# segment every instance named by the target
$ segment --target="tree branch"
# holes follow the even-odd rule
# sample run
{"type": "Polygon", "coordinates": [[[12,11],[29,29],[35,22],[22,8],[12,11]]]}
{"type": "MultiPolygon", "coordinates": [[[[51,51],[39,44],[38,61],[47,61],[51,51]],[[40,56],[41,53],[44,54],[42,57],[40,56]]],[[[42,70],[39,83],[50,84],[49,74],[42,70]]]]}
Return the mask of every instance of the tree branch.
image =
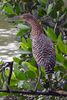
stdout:
{"type": "Polygon", "coordinates": [[[3,64],[0,66],[4,66],[0,69],[0,72],[2,72],[8,67],[10,67],[13,62],[7,62],[3,64]]]}
{"type": "Polygon", "coordinates": [[[7,82],[7,88],[10,92],[9,87],[12,74],[13,66],[13,62],[9,62],[10,71],[7,82]]]}
{"type": "Polygon", "coordinates": [[[0,92],[13,93],[20,93],[24,95],[42,95],[51,96],[49,95],[54,96],[62,96],[66,97],[67,96],[67,92],[62,90],[54,90],[56,91],[51,90],[47,92],[35,91],[29,91],[17,90],[10,90],[10,92],[7,90],[1,90],[0,88],[0,92]]]}

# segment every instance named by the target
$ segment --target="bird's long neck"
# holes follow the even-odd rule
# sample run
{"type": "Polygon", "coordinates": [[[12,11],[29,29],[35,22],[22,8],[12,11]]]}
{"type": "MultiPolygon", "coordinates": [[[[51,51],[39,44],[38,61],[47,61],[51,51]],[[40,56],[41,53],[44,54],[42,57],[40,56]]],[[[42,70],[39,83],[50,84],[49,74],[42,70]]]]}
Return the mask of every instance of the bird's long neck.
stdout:
{"type": "Polygon", "coordinates": [[[41,26],[38,22],[37,20],[33,19],[31,19],[28,23],[30,24],[32,28],[31,33],[32,38],[33,36],[36,37],[40,35],[43,31],[43,30],[41,26]]]}

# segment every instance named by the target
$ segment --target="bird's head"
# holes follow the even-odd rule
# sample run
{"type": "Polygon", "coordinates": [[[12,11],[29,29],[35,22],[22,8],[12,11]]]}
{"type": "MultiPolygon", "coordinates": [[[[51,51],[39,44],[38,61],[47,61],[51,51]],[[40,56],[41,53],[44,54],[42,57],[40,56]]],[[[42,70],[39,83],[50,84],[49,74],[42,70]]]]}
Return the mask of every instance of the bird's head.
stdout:
{"type": "Polygon", "coordinates": [[[24,13],[26,14],[21,14],[23,15],[13,17],[14,20],[18,20],[19,19],[24,21],[28,23],[28,25],[29,23],[32,28],[32,34],[36,35],[41,34],[43,30],[41,26],[37,20],[33,15],[29,13],[24,13]]]}
{"type": "Polygon", "coordinates": [[[22,18],[26,21],[33,19],[33,15],[29,13],[26,13],[22,15],[22,18]]]}
{"type": "Polygon", "coordinates": [[[24,13],[26,14],[21,14],[23,15],[13,17],[14,20],[18,20],[19,19],[24,21],[30,24],[31,24],[32,21],[36,21],[35,17],[31,14],[29,13],[24,13]]]}

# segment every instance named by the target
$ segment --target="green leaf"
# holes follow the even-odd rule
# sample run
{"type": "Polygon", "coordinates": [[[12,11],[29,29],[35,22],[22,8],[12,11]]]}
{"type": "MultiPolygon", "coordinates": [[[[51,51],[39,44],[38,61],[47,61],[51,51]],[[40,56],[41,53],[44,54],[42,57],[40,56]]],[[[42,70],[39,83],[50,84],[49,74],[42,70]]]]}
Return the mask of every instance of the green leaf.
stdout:
{"type": "Polygon", "coordinates": [[[16,77],[15,79],[11,79],[11,80],[10,84],[11,82],[10,86],[13,87],[13,89],[18,87],[17,86],[18,81],[16,77]]]}
{"type": "Polygon", "coordinates": [[[22,43],[28,44],[27,43],[27,42],[25,38],[23,36],[22,39],[22,43]]]}
{"type": "Polygon", "coordinates": [[[7,3],[8,4],[4,5],[3,10],[9,15],[15,15],[15,12],[14,12],[11,4],[7,3]]]}
{"type": "Polygon", "coordinates": [[[10,70],[8,69],[7,70],[6,68],[5,73],[8,78],[10,70]]]}
{"type": "Polygon", "coordinates": [[[34,58],[32,56],[30,63],[31,65],[35,66],[36,64],[36,62],[34,58]]]}
{"type": "Polygon", "coordinates": [[[63,0],[56,0],[56,4],[54,8],[55,9],[58,11],[61,10],[61,9],[64,4],[63,0]]]}
{"type": "Polygon", "coordinates": [[[26,50],[24,51],[28,51],[29,48],[27,44],[23,43],[20,44],[21,49],[26,50]]]}
{"type": "Polygon", "coordinates": [[[32,44],[30,39],[29,37],[26,41],[24,37],[23,36],[22,41],[20,45],[21,49],[25,50],[26,51],[32,51],[31,48],[32,48],[32,44]]]}
{"type": "Polygon", "coordinates": [[[67,74],[65,74],[64,77],[65,80],[67,80],[67,74]]]}
{"type": "Polygon", "coordinates": [[[16,78],[14,72],[12,72],[11,80],[16,80],[16,78]]]}
{"type": "Polygon", "coordinates": [[[47,11],[47,15],[49,15],[52,10],[53,4],[49,4],[47,11]]]}
{"type": "Polygon", "coordinates": [[[20,71],[20,69],[19,68],[15,68],[14,71],[16,78],[20,80],[27,80],[27,77],[26,77],[24,72],[20,71]]]}
{"type": "Polygon", "coordinates": [[[65,67],[67,71],[67,59],[65,59],[64,62],[64,69],[65,67]]]}
{"type": "Polygon", "coordinates": [[[65,83],[64,86],[64,90],[67,91],[67,83],[65,83]]]}
{"type": "Polygon", "coordinates": [[[61,34],[58,36],[57,45],[60,51],[66,54],[67,54],[67,45],[63,43],[61,36],[61,34]]]}
{"type": "Polygon", "coordinates": [[[59,62],[64,63],[64,59],[65,60],[62,54],[58,53],[56,55],[56,60],[59,62]]]}
{"type": "Polygon", "coordinates": [[[54,69],[56,71],[65,71],[64,67],[62,66],[55,66],[54,69]]]}
{"type": "Polygon", "coordinates": [[[57,45],[55,46],[56,54],[56,60],[61,63],[64,63],[65,58],[63,56],[60,51],[60,53],[59,54],[57,45]]]}
{"type": "Polygon", "coordinates": [[[21,29],[17,32],[17,36],[22,36],[29,30],[31,30],[29,29],[31,28],[26,25],[20,24],[17,26],[21,29]]]}
{"type": "Polygon", "coordinates": [[[47,0],[38,0],[38,2],[42,4],[46,4],[47,2],[47,0]]]}
{"type": "Polygon", "coordinates": [[[24,82],[23,86],[21,86],[25,89],[31,89],[31,84],[27,82],[24,82]]]}
{"type": "Polygon", "coordinates": [[[28,38],[27,43],[28,47],[31,48],[32,48],[32,43],[30,38],[28,38]]]}
{"type": "Polygon", "coordinates": [[[32,46],[31,39],[29,37],[26,41],[24,37],[23,36],[22,40],[22,44],[23,42],[28,48],[32,48],[32,46]]]}
{"type": "Polygon", "coordinates": [[[44,15],[45,11],[44,7],[43,7],[39,5],[38,8],[38,16],[42,16],[41,17],[44,15]]]}
{"type": "Polygon", "coordinates": [[[45,68],[42,66],[41,69],[42,74],[45,76],[46,74],[45,68]]]}
{"type": "Polygon", "coordinates": [[[31,28],[29,26],[22,24],[18,24],[18,26],[21,30],[22,28],[25,33],[27,31],[31,28]]]}
{"type": "Polygon", "coordinates": [[[0,92],[0,98],[1,100],[5,99],[3,98],[5,97],[9,94],[7,93],[0,92]],[[2,98],[3,99],[1,99],[1,98],[2,98]]]}
{"type": "Polygon", "coordinates": [[[25,74],[29,80],[30,77],[31,79],[35,79],[36,75],[34,72],[29,70],[30,71],[26,71],[25,74]]]}
{"type": "Polygon", "coordinates": [[[64,4],[63,0],[55,0],[55,2],[53,6],[52,11],[51,10],[50,14],[53,18],[57,18],[57,11],[60,11],[60,13],[64,4]]]}
{"type": "Polygon", "coordinates": [[[31,84],[25,81],[19,81],[18,84],[19,89],[20,88],[27,89],[31,89],[31,84]]]}
{"type": "Polygon", "coordinates": [[[15,3],[15,10],[18,15],[20,14],[20,9],[21,11],[20,7],[20,4],[19,3],[15,3]]]}
{"type": "Polygon", "coordinates": [[[4,64],[4,62],[2,61],[0,61],[0,65],[4,64]]]}
{"type": "Polygon", "coordinates": [[[20,29],[17,33],[16,35],[18,36],[22,36],[26,33],[22,30],[24,29],[20,29]]]}
{"type": "Polygon", "coordinates": [[[21,60],[22,59],[16,58],[18,57],[13,57],[13,61],[19,64],[21,60]]]}
{"type": "Polygon", "coordinates": [[[51,38],[51,40],[56,42],[57,38],[56,34],[55,34],[53,29],[48,27],[46,31],[45,27],[44,30],[49,38],[51,38]]]}
{"type": "Polygon", "coordinates": [[[34,72],[38,71],[37,70],[37,68],[29,63],[27,62],[22,62],[22,66],[27,66],[29,69],[30,70],[34,72]]]}

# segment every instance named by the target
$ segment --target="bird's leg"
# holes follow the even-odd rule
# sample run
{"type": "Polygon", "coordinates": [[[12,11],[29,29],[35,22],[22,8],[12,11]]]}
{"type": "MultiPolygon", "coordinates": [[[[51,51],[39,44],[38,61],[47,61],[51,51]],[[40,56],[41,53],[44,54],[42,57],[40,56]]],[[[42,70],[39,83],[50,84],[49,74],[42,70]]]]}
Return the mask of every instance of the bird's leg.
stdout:
{"type": "Polygon", "coordinates": [[[53,76],[54,74],[54,82],[55,86],[54,84],[54,89],[58,88],[57,87],[58,79],[57,80],[58,73],[56,72],[54,72],[53,76]]]}
{"type": "Polygon", "coordinates": [[[54,72],[54,76],[57,83],[57,72],[54,72]]]}
{"type": "MultiPolygon", "coordinates": [[[[38,76],[36,85],[34,89],[34,91],[37,91],[38,84],[40,83],[41,73],[41,67],[37,65],[38,71],[38,76]]],[[[31,100],[34,100],[35,97],[32,97],[31,100]]]]}
{"type": "Polygon", "coordinates": [[[34,91],[37,91],[37,87],[40,82],[41,74],[41,68],[42,67],[38,66],[38,73],[39,75],[38,76],[36,85],[34,91]]]}
{"type": "Polygon", "coordinates": [[[51,77],[52,79],[52,73],[49,73],[47,74],[49,87],[48,89],[49,91],[52,87],[52,82],[51,77]]]}

